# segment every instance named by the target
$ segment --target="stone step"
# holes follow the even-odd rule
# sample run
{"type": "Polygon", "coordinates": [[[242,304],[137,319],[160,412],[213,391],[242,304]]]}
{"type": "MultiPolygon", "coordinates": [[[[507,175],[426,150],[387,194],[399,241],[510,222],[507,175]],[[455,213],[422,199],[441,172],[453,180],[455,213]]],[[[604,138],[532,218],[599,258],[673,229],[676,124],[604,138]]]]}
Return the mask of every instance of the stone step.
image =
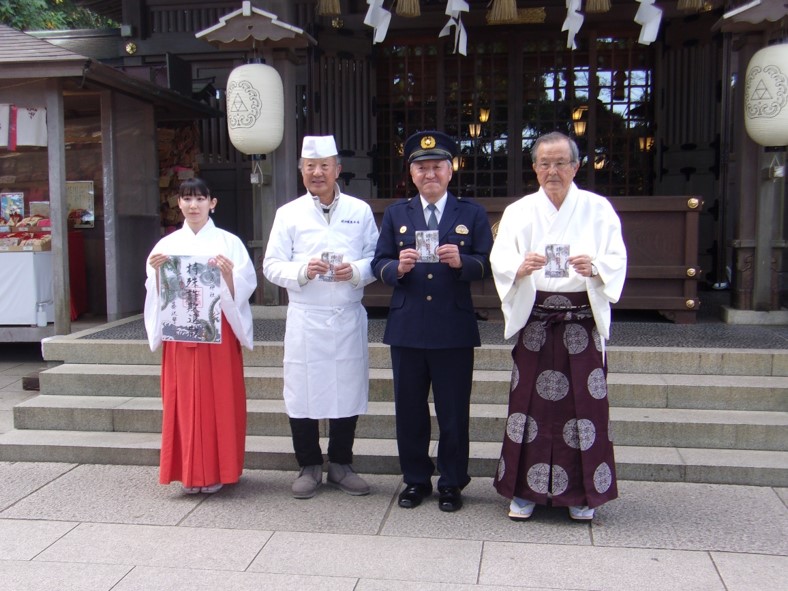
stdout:
{"type": "MultiPolygon", "coordinates": [[[[698,409],[788,411],[788,377],[728,376],[708,376],[660,374],[610,373],[608,380],[611,406],[662,408],[691,408],[698,409]]],[[[159,366],[143,365],[64,364],[39,373],[40,392],[49,395],[160,397],[160,370],[159,366]]],[[[511,373],[507,370],[475,370],[472,399],[476,403],[507,404],[511,373]]],[[[244,367],[248,399],[282,399],[283,369],[274,367],[244,367]]],[[[370,401],[388,401],[393,399],[392,373],[390,369],[370,369],[370,401]]]]}
{"type": "MultiPolygon", "coordinates": [[[[617,373],[710,375],[788,376],[788,350],[748,349],[696,349],[676,347],[649,348],[639,347],[609,347],[607,351],[610,371],[617,373]]],[[[42,343],[44,359],[54,362],[100,364],[160,365],[161,351],[151,352],[145,340],[105,340],[57,336],[45,339],[42,343]]],[[[475,368],[485,370],[511,370],[511,345],[485,345],[476,349],[475,368]]],[[[256,342],[253,352],[243,350],[246,367],[282,367],[283,346],[281,342],[256,342]]],[[[370,368],[390,368],[389,346],[379,343],[370,343],[370,368]]]]}
{"type": "MultiPolygon", "coordinates": [[[[673,409],[611,408],[612,430],[616,444],[638,446],[741,449],[788,451],[788,439],[784,435],[788,426],[788,412],[673,409]]],[[[41,395],[14,406],[14,424],[16,429],[86,431],[159,432],[161,423],[161,405],[159,399],[134,397],[66,396],[41,395]]],[[[248,400],[248,433],[252,435],[275,436],[289,436],[290,430],[283,400],[248,400]]],[[[471,404],[470,434],[472,442],[500,441],[505,429],[507,407],[500,404],[471,404]]],[[[370,402],[368,413],[360,418],[357,430],[357,437],[376,439],[395,439],[394,405],[390,402],[370,402]]],[[[439,433],[432,405],[433,433],[439,433]]]]}
{"type": "MultiPolygon", "coordinates": [[[[616,445],[617,476],[623,480],[711,483],[782,487],[788,486],[788,452],[711,449],[689,449],[672,447],[650,448],[616,445]]],[[[117,433],[74,431],[13,430],[0,435],[0,461],[36,461],[99,464],[134,465],[158,465],[160,435],[153,433],[117,433]]],[[[297,468],[289,437],[248,436],[245,464],[248,469],[286,470],[295,472],[297,468]]],[[[354,446],[354,466],[361,473],[400,474],[395,441],[358,438],[354,446]]],[[[476,477],[490,477],[495,474],[501,443],[472,442],[471,448],[470,474],[476,477]]]]}

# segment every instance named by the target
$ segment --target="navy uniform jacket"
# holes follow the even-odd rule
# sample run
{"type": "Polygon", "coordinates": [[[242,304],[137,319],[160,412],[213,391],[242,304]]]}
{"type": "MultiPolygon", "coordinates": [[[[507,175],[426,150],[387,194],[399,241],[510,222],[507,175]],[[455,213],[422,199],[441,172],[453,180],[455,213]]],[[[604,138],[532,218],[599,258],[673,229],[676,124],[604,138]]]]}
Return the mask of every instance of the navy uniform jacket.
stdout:
{"type": "Polygon", "coordinates": [[[433,349],[481,346],[469,282],[490,277],[489,255],[494,241],[486,212],[480,204],[457,198],[449,192],[446,205],[439,224],[439,244],[458,244],[463,264],[461,269],[454,269],[445,263],[418,263],[398,281],[397,272],[400,251],[407,248],[415,248],[415,230],[428,230],[419,197],[396,203],[386,208],[372,266],[375,277],[384,283],[394,287],[383,342],[393,346],[433,349]]]}

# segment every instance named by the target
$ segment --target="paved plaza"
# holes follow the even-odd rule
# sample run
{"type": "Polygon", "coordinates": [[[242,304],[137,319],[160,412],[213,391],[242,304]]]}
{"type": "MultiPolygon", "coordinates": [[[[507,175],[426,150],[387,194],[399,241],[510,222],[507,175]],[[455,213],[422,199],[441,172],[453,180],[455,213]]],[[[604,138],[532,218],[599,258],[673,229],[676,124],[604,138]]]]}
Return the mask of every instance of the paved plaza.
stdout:
{"type": "MultiPolygon", "coordinates": [[[[539,507],[530,522],[514,523],[506,517],[506,502],[493,491],[491,478],[475,478],[465,491],[466,506],[457,514],[440,513],[436,499],[410,511],[399,508],[395,502],[402,478],[389,475],[368,475],[373,494],[354,498],[325,485],[312,500],[294,500],[289,487],[296,473],[246,470],[240,483],[212,495],[184,496],[177,485],[157,485],[157,467],[0,462],[0,591],[306,590],[371,591],[635,590],[766,591],[785,589],[788,573],[788,489],[764,487],[681,483],[620,481],[620,498],[600,508],[592,524],[570,522],[565,509],[539,507]]],[[[12,406],[36,393],[22,389],[22,378],[46,365],[28,345],[4,346],[0,363],[0,432],[12,429],[12,406]]]]}

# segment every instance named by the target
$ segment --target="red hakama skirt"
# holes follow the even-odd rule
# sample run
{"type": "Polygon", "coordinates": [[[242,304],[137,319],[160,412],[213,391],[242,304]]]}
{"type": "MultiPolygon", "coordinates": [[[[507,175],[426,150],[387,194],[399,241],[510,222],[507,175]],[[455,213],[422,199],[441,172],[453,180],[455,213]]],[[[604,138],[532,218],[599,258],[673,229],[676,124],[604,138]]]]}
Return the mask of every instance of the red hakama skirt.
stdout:
{"type": "Polygon", "coordinates": [[[236,483],[243,471],[246,433],[246,399],[241,346],[231,327],[222,315],[222,344],[203,344],[167,341],[163,343],[161,386],[163,410],[160,464],[160,484],[180,481],[186,488],[236,483]]]}

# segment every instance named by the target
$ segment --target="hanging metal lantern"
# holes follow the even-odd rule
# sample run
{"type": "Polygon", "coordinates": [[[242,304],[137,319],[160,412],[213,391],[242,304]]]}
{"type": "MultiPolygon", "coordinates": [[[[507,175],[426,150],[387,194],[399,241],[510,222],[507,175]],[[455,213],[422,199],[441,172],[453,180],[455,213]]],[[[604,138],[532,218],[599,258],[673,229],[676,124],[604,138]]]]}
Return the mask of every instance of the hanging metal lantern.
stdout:
{"type": "Polygon", "coordinates": [[[757,143],[764,146],[788,146],[788,42],[764,48],[755,53],[749,63],[746,75],[744,100],[745,114],[745,128],[749,136],[757,143]]]}
{"type": "Polygon", "coordinates": [[[231,142],[240,151],[245,154],[267,154],[274,151],[280,144],[283,138],[284,124],[284,93],[282,80],[279,74],[273,67],[263,64],[247,64],[235,68],[228,77],[226,97],[228,131],[231,142]]]}

